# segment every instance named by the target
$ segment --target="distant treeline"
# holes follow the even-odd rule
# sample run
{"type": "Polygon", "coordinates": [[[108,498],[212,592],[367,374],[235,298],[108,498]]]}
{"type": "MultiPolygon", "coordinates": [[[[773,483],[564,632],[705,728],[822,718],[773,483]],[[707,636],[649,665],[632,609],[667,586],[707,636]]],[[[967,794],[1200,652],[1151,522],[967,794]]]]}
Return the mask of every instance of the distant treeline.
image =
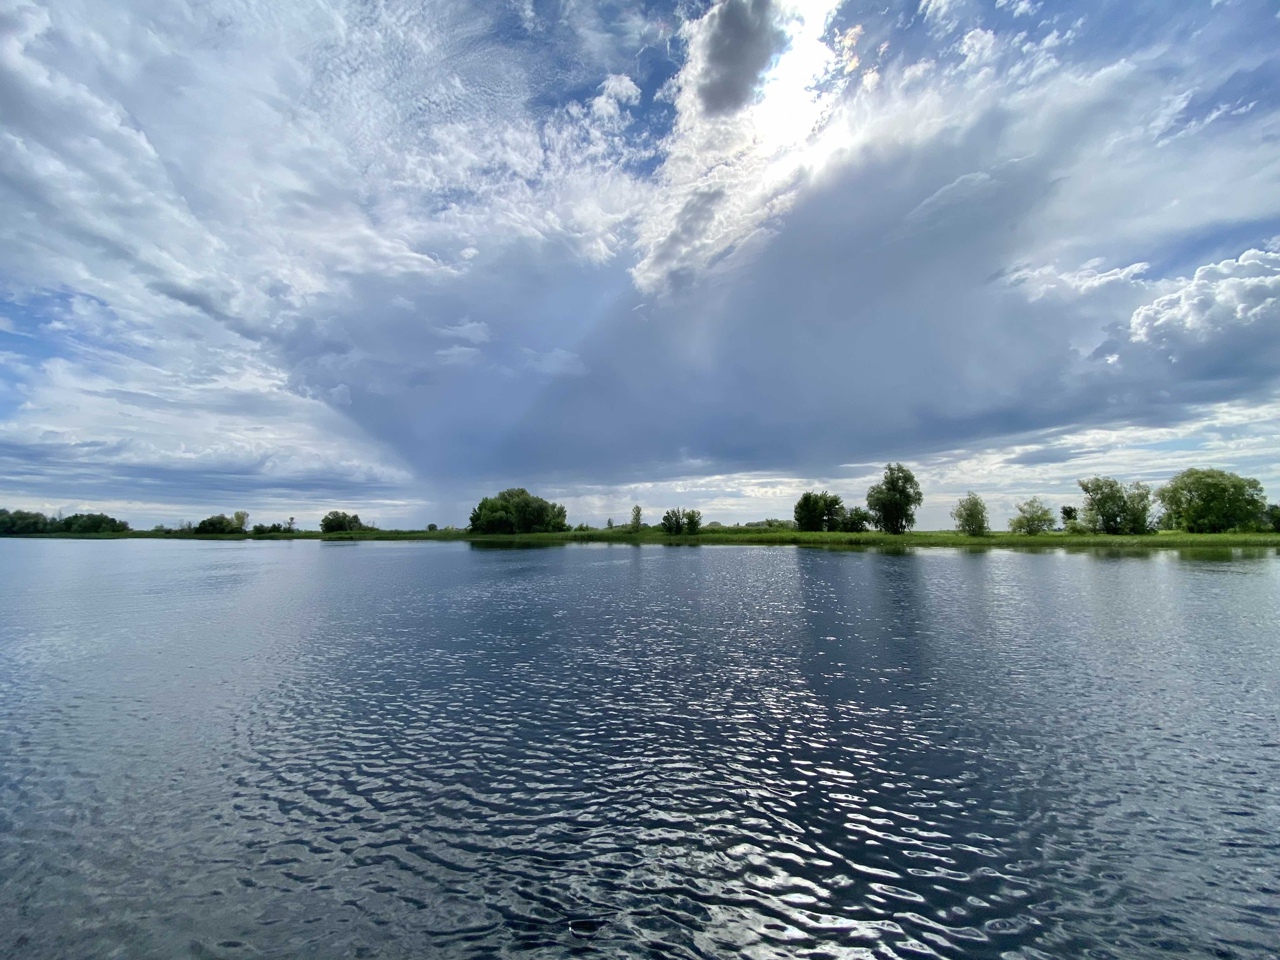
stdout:
{"type": "MultiPolygon", "coordinates": [[[[1015,505],[1015,514],[1008,522],[1010,533],[1036,535],[1054,530],[1060,517],[1062,531],[1074,535],[1147,535],[1162,530],[1201,533],[1280,532],[1280,505],[1268,505],[1260,481],[1217,469],[1191,468],[1183,471],[1157,490],[1142,482],[1125,483],[1113,477],[1097,476],[1076,481],[1082,493],[1082,504],[1062,504],[1057,513],[1038,496],[1015,505]]],[[[924,499],[912,471],[899,463],[887,465],[882,482],[873,485],[866,494],[867,507],[846,507],[841,497],[826,491],[804,493],[796,503],[794,514],[796,526],[801,531],[830,531],[861,532],[872,526],[885,533],[901,534],[915,526],[915,510],[924,499]]],[[[970,490],[950,512],[957,531],[970,537],[990,534],[987,505],[980,495],[970,490]]]]}
{"type": "Polygon", "coordinates": [[[83,514],[79,513],[64,517],[48,517],[43,513],[20,510],[11,511],[0,507],[0,536],[55,534],[98,534],[127,532],[130,528],[128,523],[101,513],[83,514]]]}
{"type": "MultiPolygon", "coordinates": [[[[1083,502],[1053,508],[1038,496],[1017,504],[1008,528],[1014,534],[1037,535],[1058,529],[1073,535],[1143,535],[1165,530],[1192,533],[1280,532],[1280,505],[1267,503],[1260,481],[1221,470],[1194,468],[1182,471],[1161,487],[1100,476],[1078,480],[1083,502]]],[[[745,523],[747,529],[861,533],[873,528],[887,534],[900,535],[914,528],[923,493],[912,471],[901,463],[887,464],[882,479],[867,490],[864,506],[846,504],[841,496],[824,490],[804,492],[794,505],[793,520],[770,519],[745,523]]],[[[482,499],[471,512],[468,532],[475,534],[528,534],[594,530],[584,523],[571,528],[565,507],[533,495],[523,488],[512,488],[482,499]]],[[[129,523],[98,513],[51,518],[39,512],[0,509],[0,536],[121,534],[131,532],[129,523]]],[[[300,532],[293,517],[286,522],[248,525],[249,513],[240,510],[174,526],[156,525],[150,536],[251,536],[288,535],[300,532]]],[[[950,511],[958,533],[971,536],[990,535],[986,502],[971,490],[950,511]]],[[[657,526],[668,535],[696,536],[702,531],[727,530],[720,522],[704,523],[700,510],[668,509],[657,526]]],[[[358,514],[332,510],[319,521],[322,534],[374,532],[378,527],[362,522],[358,514]]],[[[642,507],[634,505],[627,523],[616,526],[611,518],[604,529],[637,534],[654,527],[644,521],[642,507]]],[[[450,525],[441,535],[460,532],[450,525]]],[[[434,522],[425,529],[433,534],[438,528],[434,522]]]]}

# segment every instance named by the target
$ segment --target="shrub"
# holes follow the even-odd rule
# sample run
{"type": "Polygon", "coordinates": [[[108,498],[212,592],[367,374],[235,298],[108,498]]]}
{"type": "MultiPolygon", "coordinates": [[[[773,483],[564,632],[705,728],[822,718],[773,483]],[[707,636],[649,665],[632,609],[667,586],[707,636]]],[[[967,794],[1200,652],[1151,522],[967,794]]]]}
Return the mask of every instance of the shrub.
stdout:
{"type": "Polygon", "coordinates": [[[523,488],[511,488],[500,493],[495,497],[484,497],[472,512],[470,518],[470,530],[475,533],[514,533],[519,534],[549,532],[561,532],[569,529],[566,519],[566,511],[563,506],[533,495],[523,488]]]}
{"type": "Polygon", "coordinates": [[[972,491],[968,491],[966,496],[960,499],[955,508],[951,512],[957,531],[967,536],[976,537],[987,536],[989,532],[987,507],[981,497],[972,491]]]}
{"type": "Polygon", "coordinates": [[[873,519],[871,513],[864,508],[855,506],[847,509],[841,518],[839,527],[842,532],[860,533],[865,532],[869,529],[873,519]]]}
{"type": "Polygon", "coordinates": [[[1052,509],[1038,497],[1033,497],[1028,500],[1015,506],[1017,515],[1009,520],[1009,530],[1015,534],[1036,535],[1052,530],[1054,525],[1054,517],[1052,509]]]}
{"type": "Polygon", "coordinates": [[[351,532],[368,529],[361,521],[357,514],[350,514],[337,510],[328,512],[320,521],[320,529],[322,533],[351,532]]]}

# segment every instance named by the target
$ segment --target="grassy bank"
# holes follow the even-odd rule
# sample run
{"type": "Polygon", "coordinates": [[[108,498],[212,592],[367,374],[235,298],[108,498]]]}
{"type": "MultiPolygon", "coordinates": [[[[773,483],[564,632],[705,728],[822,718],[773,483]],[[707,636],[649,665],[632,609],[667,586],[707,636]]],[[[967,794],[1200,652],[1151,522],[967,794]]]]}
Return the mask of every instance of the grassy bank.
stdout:
{"type": "Polygon", "coordinates": [[[1280,533],[1232,534],[1193,534],[1166,532],[1145,536],[1070,535],[1062,533],[1050,533],[1034,536],[1000,533],[974,539],[951,531],[924,531],[895,536],[879,533],[806,532],[737,527],[705,529],[696,536],[670,536],[655,528],[634,534],[621,529],[521,535],[473,535],[464,531],[419,531],[373,530],[327,534],[311,531],[254,535],[183,536],[145,531],[133,531],[117,534],[56,534],[35,536],[47,539],[123,539],[216,540],[426,541],[465,542],[494,547],[531,547],[578,543],[691,545],[745,545],[896,549],[921,547],[1046,549],[1053,548],[1128,550],[1167,549],[1280,548],[1280,533]]]}

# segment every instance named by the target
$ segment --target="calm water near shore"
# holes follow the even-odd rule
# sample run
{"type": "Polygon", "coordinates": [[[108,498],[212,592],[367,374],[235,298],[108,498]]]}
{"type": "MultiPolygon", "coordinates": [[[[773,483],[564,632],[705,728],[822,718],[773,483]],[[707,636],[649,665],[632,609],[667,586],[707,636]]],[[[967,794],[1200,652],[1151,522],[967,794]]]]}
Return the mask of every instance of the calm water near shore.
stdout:
{"type": "Polygon", "coordinates": [[[1280,557],[1275,550],[1146,554],[925,550],[900,555],[779,548],[582,546],[502,551],[445,543],[181,542],[0,540],[0,957],[678,957],[1273,958],[1280,949],[1280,557]]]}

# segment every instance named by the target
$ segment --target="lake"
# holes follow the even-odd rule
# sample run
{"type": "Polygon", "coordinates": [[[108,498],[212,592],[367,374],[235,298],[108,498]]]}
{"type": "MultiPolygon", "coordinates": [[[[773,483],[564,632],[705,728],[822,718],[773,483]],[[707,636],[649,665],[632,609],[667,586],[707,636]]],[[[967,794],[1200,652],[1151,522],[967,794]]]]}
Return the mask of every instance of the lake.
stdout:
{"type": "Polygon", "coordinates": [[[441,543],[7,541],[0,549],[0,955],[16,958],[480,957],[1019,958],[1274,957],[1280,946],[1280,557],[1275,550],[1210,554],[923,550],[902,554],[785,548],[581,546],[511,551],[441,543]]]}

